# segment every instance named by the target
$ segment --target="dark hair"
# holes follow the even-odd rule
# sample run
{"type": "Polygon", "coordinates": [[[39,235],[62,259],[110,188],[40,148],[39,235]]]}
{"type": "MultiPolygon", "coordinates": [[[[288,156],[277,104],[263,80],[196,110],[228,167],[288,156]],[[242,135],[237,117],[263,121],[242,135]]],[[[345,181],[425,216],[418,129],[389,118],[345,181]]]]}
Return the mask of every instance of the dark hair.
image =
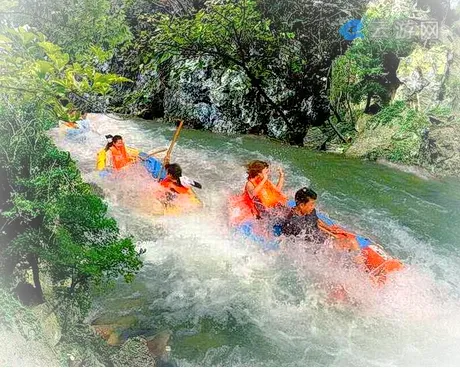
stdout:
{"type": "Polygon", "coordinates": [[[267,162],[262,161],[258,160],[253,160],[255,161],[251,161],[246,167],[247,167],[248,180],[254,178],[264,170],[262,169],[268,168],[269,166],[267,162]]]}
{"type": "Polygon", "coordinates": [[[118,135],[113,136],[111,135],[105,135],[105,137],[108,141],[110,138],[110,140],[107,144],[105,148],[105,151],[107,151],[118,141],[123,139],[122,136],[118,135]]]}
{"type": "Polygon", "coordinates": [[[172,164],[166,164],[165,167],[167,174],[171,175],[172,178],[177,181],[179,185],[183,185],[180,182],[180,178],[182,175],[182,171],[181,167],[178,164],[174,163],[172,164]]]}
{"type": "Polygon", "coordinates": [[[317,193],[313,191],[313,190],[306,187],[303,187],[297,191],[295,195],[295,199],[296,205],[305,204],[309,202],[311,200],[316,200],[317,198],[317,193]]]}

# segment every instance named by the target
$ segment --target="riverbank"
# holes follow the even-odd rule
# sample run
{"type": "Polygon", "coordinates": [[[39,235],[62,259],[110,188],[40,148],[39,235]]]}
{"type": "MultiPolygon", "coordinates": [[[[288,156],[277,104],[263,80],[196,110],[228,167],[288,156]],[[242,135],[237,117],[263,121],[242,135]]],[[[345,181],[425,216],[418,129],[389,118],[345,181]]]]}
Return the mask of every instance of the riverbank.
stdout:
{"type": "Polygon", "coordinates": [[[0,319],[0,366],[41,366],[45,367],[54,366],[67,366],[71,367],[84,366],[155,366],[155,355],[159,357],[165,354],[166,347],[164,335],[147,338],[140,336],[132,337],[121,340],[118,335],[116,340],[107,331],[112,333],[120,326],[119,322],[104,326],[68,320],[66,330],[62,326],[63,322],[59,316],[53,309],[51,301],[28,307],[23,305],[11,295],[5,291],[1,291],[0,302],[0,311],[2,315],[0,319]]]}

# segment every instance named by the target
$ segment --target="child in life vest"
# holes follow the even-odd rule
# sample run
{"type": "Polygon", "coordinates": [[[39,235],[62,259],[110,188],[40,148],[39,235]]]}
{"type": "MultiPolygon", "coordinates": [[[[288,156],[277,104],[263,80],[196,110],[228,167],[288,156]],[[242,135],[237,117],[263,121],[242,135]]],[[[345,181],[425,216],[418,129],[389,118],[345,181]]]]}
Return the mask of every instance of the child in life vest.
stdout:
{"type": "Polygon", "coordinates": [[[105,148],[99,151],[97,155],[97,170],[101,171],[102,170],[110,171],[115,170],[119,170],[131,163],[137,160],[138,151],[136,150],[125,147],[123,139],[120,135],[111,136],[113,135],[106,135],[108,142],[105,148]]]}
{"type": "Polygon", "coordinates": [[[277,184],[273,184],[269,179],[269,164],[263,161],[256,160],[251,162],[247,165],[247,172],[248,176],[245,188],[245,196],[248,201],[252,203],[253,213],[259,218],[269,210],[272,209],[285,206],[287,202],[287,198],[281,191],[284,184],[284,171],[280,168],[278,169],[279,177],[277,184]]]}
{"type": "Polygon", "coordinates": [[[182,170],[180,166],[176,163],[170,164],[168,162],[165,166],[167,177],[160,182],[160,185],[168,190],[166,193],[166,204],[168,204],[172,201],[179,195],[184,194],[189,196],[189,198],[196,198],[195,194],[191,188],[192,186],[200,189],[202,188],[201,184],[182,175],[182,170]]]}

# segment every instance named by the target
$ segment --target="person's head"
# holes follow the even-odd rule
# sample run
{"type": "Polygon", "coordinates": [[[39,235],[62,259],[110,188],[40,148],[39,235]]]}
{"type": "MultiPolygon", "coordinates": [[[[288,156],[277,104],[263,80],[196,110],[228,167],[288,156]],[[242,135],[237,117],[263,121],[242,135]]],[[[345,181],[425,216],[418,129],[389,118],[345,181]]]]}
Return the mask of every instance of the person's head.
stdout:
{"type": "Polygon", "coordinates": [[[255,178],[264,173],[268,174],[269,169],[269,165],[266,162],[258,160],[253,160],[255,161],[251,161],[247,166],[247,169],[248,179],[251,179],[255,178]]]}
{"type": "Polygon", "coordinates": [[[316,192],[306,187],[304,187],[297,191],[295,195],[296,209],[303,215],[311,213],[315,208],[317,196],[316,192]]]}
{"type": "Polygon", "coordinates": [[[124,145],[122,137],[119,135],[111,136],[113,135],[107,135],[105,136],[108,142],[105,149],[106,149],[106,152],[109,149],[113,146],[119,149],[120,148],[124,145]]]}
{"type": "Polygon", "coordinates": [[[87,112],[83,112],[81,115],[81,118],[82,120],[87,118],[87,114],[89,114],[87,112]]]}
{"type": "Polygon", "coordinates": [[[166,172],[168,177],[173,180],[180,184],[180,178],[182,175],[182,170],[180,166],[178,164],[174,163],[173,164],[169,164],[165,165],[166,172]]]}

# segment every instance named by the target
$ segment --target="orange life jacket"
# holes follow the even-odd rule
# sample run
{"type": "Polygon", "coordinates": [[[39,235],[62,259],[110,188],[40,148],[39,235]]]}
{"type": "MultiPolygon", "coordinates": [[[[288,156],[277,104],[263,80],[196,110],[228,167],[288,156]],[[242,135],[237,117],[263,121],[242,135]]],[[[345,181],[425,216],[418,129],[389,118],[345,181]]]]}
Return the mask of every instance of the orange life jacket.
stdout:
{"type": "MultiPolygon", "coordinates": [[[[273,183],[268,180],[264,183],[262,188],[256,196],[258,201],[266,208],[273,208],[278,205],[282,205],[282,206],[286,205],[287,197],[283,194],[281,192],[273,183]]],[[[251,180],[252,184],[256,187],[263,179],[258,178],[254,178],[256,179],[251,180]]],[[[250,195],[246,193],[248,196],[250,195]]]]}
{"type": "Polygon", "coordinates": [[[190,189],[183,186],[181,186],[177,184],[171,179],[168,177],[167,177],[161,181],[160,184],[161,185],[166,188],[170,189],[170,190],[175,192],[179,194],[191,194],[192,192],[190,189]]]}
{"type": "Polygon", "coordinates": [[[246,191],[242,194],[237,195],[229,197],[229,204],[228,208],[229,212],[229,221],[232,226],[237,226],[244,222],[248,220],[252,220],[259,214],[255,206],[253,200],[249,196],[249,195],[246,191]]]}
{"type": "Polygon", "coordinates": [[[125,166],[131,162],[129,155],[128,155],[125,147],[124,145],[119,149],[118,149],[114,146],[110,146],[110,150],[112,154],[112,159],[114,168],[118,170],[125,166]]]}
{"type": "Polygon", "coordinates": [[[74,129],[78,128],[78,126],[76,122],[64,122],[64,125],[70,128],[74,128],[74,129]]]}

